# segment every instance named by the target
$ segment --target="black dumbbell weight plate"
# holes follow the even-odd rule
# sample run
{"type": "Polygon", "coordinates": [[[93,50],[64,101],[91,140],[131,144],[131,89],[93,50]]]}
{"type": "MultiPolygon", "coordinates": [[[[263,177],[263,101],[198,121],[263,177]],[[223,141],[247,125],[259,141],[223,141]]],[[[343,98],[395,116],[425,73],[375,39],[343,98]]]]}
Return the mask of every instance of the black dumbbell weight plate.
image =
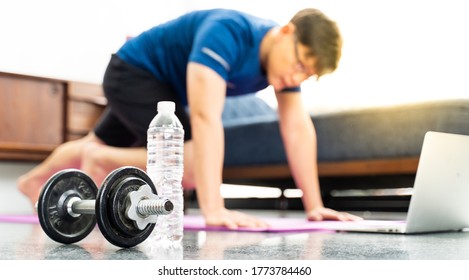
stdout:
{"type": "Polygon", "coordinates": [[[126,212],[129,203],[128,194],[132,191],[137,191],[143,185],[149,185],[155,195],[157,190],[151,180],[145,172],[137,168],[131,167],[122,167],[114,171],[108,175],[98,192],[98,196],[96,200],[96,214],[98,226],[106,239],[111,243],[119,247],[128,248],[136,246],[145,240],[150,234],[155,226],[155,224],[149,224],[145,229],[141,230],[127,217],[126,212]]]}
{"type": "Polygon", "coordinates": [[[97,187],[91,178],[80,170],[72,169],[67,169],[54,174],[45,184],[40,194],[38,202],[38,215],[41,226],[46,234],[52,239],[60,243],[67,244],[78,242],[87,236],[94,228],[96,224],[96,220],[95,215],[82,214],[74,217],[67,212],[67,204],[71,198],[77,197],[83,200],[95,200],[98,192],[97,187]]]}

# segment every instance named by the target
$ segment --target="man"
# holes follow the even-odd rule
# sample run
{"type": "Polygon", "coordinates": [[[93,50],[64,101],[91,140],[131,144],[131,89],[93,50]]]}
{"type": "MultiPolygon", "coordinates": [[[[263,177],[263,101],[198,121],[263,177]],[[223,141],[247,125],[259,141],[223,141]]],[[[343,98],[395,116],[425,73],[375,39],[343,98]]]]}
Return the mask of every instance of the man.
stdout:
{"type": "Polygon", "coordinates": [[[303,192],[303,202],[307,218],[311,220],[333,219],[344,220],[353,220],[359,217],[324,208],[320,194],[317,171],[315,130],[311,120],[301,104],[300,83],[313,76],[317,78],[336,69],[340,58],[342,42],[337,25],[317,9],[306,9],[299,12],[284,26],[234,10],[213,9],[189,13],[169,22],[157,26],[126,42],[112,58],[104,76],[103,86],[108,102],[108,108],[92,133],[82,139],[62,144],[42,163],[18,180],[19,189],[34,203],[37,199],[40,187],[53,173],[65,168],[79,168],[88,174],[99,184],[110,171],[121,166],[130,165],[146,169],[146,131],[151,120],[156,113],[157,101],[168,100],[176,102],[176,114],[181,121],[185,130],[183,187],[196,187],[200,209],[208,225],[223,225],[233,229],[241,226],[260,227],[267,226],[261,219],[239,212],[226,209],[220,193],[224,155],[224,132],[221,118],[225,97],[252,93],[272,85],[277,98],[280,128],[292,174],[297,185],[303,192]]]}

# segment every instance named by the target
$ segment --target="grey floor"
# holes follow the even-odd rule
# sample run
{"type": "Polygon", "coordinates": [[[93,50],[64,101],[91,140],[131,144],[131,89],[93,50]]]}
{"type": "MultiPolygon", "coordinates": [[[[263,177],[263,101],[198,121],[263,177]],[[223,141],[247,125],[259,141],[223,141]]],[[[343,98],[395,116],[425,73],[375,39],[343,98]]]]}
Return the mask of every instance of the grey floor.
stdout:
{"type": "MultiPolygon", "coordinates": [[[[284,234],[270,233],[186,231],[181,248],[163,248],[154,246],[150,239],[131,249],[122,249],[114,246],[107,242],[97,228],[85,239],[73,245],[64,245],[54,242],[45,235],[38,224],[26,224],[0,223],[0,260],[23,260],[66,259],[79,260],[83,259],[104,260],[119,259],[123,260],[132,259],[141,260],[152,259],[171,260],[175,259],[194,260],[222,260],[226,259],[241,260],[369,260],[449,259],[469,260],[469,233],[465,232],[403,236],[399,235],[322,232],[294,233],[284,234]]],[[[15,183],[17,176],[35,166],[31,164],[14,162],[0,162],[0,214],[32,214],[33,212],[27,200],[16,191],[15,183]]],[[[265,216],[303,216],[300,212],[259,211],[253,214],[265,216]]],[[[359,213],[374,218],[389,218],[392,216],[381,213],[359,213]]],[[[402,213],[397,216],[402,219],[402,213]]]]}

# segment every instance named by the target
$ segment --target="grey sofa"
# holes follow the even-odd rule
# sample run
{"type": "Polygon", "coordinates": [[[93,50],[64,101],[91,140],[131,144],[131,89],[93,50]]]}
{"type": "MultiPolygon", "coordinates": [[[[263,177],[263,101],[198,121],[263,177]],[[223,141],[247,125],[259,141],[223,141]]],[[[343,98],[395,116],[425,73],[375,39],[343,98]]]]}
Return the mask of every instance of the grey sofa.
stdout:
{"type": "MultiPolygon", "coordinates": [[[[311,115],[317,131],[318,151],[318,169],[324,196],[326,200],[334,190],[383,187],[388,188],[411,187],[417,166],[424,135],[428,130],[469,135],[469,99],[462,100],[449,100],[350,110],[327,114],[311,115]]],[[[283,187],[292,187],[291,177],[280,136],[276,112],[262,100],[253,95],[244,97],[228,98],[223,115],[226,136],[224,174],[224,181],[237,183],[244,182],[262,185],[274,185],[280,182],[283,187]]]]}

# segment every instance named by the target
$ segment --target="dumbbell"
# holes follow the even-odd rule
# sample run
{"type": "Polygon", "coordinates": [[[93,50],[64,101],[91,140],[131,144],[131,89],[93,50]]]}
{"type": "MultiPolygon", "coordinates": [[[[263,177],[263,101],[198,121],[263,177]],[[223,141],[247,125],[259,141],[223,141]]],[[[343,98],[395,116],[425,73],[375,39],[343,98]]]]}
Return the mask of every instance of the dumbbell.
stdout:
{"type": "Polygon", "coordinates": [[[93,180],[82,171],[74,169],[68,169],[57,172],[47,181],[41,191],[37,206],[38,215],[40,224],[46,234],[52,239],[60,243],[67,244],[78,242],[87,236],[93,229],[97,223],[101,232],[108,241],[117,246],[125,248],[133,247],[142,242],[148,237],[154,228],[159,215],[167,215],[173,211],[173,203],[167,199],[158,197],[156,189],[152,181],[144,171],[134,167],[122,167],[111,172],[105,179],[99,191],[93,180]]]}

